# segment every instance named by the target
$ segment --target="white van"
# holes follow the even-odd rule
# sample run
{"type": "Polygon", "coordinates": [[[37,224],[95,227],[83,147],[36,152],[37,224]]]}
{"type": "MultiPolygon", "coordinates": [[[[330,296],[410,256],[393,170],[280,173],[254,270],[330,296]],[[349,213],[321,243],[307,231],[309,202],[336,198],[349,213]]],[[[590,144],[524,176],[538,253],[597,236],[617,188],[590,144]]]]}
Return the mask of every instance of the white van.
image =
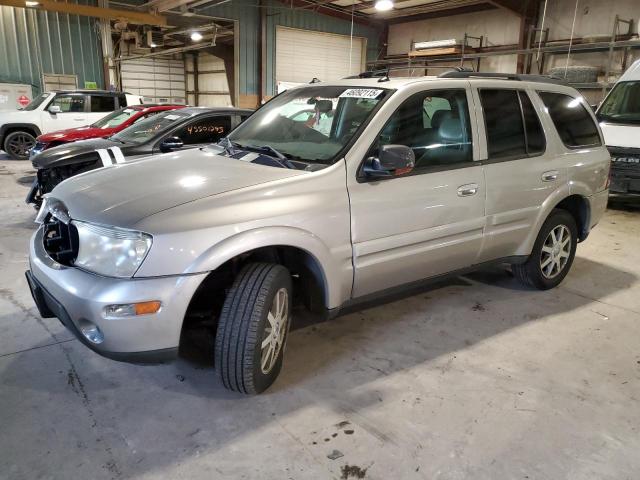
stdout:
{"type": "Polygon", "coordinates": [[[640,196],[640,60],[636,60],[621,77],[599,107],[596,114],[603,132],[606,145],[612,156],[611,179],[610,191],[612,196],[640,196]]]}

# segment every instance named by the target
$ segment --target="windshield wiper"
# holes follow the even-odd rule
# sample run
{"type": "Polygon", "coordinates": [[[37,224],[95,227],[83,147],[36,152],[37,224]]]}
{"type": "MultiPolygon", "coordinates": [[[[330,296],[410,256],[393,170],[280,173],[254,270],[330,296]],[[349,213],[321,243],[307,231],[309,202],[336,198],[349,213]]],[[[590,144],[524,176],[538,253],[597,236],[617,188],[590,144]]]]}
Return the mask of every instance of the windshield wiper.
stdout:
{"type": "Polygon", "coordinates": [[[276,149],[269,145],[258,146],[254,145],[236,145],[240,148],[259,153],[264,153],[279,161],[280,164],[285,167],[291,169],[298,169],[294,163],[284,154],[280,152],[276,149]]]}

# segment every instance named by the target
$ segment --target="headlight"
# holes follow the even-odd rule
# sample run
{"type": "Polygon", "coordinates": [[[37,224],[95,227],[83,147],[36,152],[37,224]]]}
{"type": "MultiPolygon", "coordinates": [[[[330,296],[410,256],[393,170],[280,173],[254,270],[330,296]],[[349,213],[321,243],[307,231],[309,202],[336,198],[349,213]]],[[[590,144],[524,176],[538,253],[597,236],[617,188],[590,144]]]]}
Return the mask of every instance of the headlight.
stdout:
{"type": "Polygon", "coordinates": [[[79,241],[78,253],[74,265],[102,275],[116,277],[132,277],[142,263],[152,244],[152,237],[145,233],[129,230],[105,227],[77,221],[73,221],[78,233],[79,241]]]}

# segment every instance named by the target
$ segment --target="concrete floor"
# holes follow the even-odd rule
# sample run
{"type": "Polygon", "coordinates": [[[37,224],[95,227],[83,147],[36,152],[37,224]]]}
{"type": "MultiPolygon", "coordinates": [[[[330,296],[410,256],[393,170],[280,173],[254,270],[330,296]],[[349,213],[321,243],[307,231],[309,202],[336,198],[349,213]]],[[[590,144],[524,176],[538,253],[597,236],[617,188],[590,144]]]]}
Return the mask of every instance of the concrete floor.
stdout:
{"type": "Polygon", "coordinates": [[[5,160],[0,165],[0,479],[197,479],[201,478],[320,479],[362,478],[371,479],[636,479],[640,473],[640,345],[640,248],[640,209],[611,209],[586,243],[580,246],[572,272],[560,288],[542,293],[521,288],[504,270],[496,269],[464,277],[413,296],[291,333],[283,372],[274,386],[263,396],[245,397],[223,390],[212,368],[184,360],[164,366],[134,366],[100,358],[71,337],[56,319],[39,319],[25,283],[28,238],[34,228],[32,209],[24,204],[30,164],[5,160]]]}

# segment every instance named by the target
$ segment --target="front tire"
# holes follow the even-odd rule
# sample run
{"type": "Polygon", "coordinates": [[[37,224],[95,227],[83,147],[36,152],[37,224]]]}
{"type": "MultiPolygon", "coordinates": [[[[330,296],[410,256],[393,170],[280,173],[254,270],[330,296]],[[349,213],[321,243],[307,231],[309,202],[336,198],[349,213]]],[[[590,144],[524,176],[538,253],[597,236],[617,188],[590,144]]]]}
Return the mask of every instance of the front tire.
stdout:
{"type": "Polygon", "coordinates": [[[525,285],[544,290],[553,288],[560,284],[569,272],[575,256],[578,235],[576,223],[572,215],[564,210],[554,209],[544,223],[536,240],[531,254],[525,263],[512,265],[512,270],[516,278],[525,285]]]}
{"type": "Polygon", "coordinates": [[[30,133],[23,131],[15,131],[8,134],[5,138],[3,148],[5,152],[9,155],[9,157],[15,160],[27,160],[29,157],[29,150],[36,144],[36,138],[30,133]]]}
{"type": "Polygon", "coordinates": [[[226,297],[218,322],[215,345],[215,367],[224,385],[228,389],[247,394],[255,394],[263,392],[275,381],[282,367],[283,354],[290,323],[292,291],[291,277],[288,270],[281,265],[270,263],[249,263],[240,271],[226,297]]]}

